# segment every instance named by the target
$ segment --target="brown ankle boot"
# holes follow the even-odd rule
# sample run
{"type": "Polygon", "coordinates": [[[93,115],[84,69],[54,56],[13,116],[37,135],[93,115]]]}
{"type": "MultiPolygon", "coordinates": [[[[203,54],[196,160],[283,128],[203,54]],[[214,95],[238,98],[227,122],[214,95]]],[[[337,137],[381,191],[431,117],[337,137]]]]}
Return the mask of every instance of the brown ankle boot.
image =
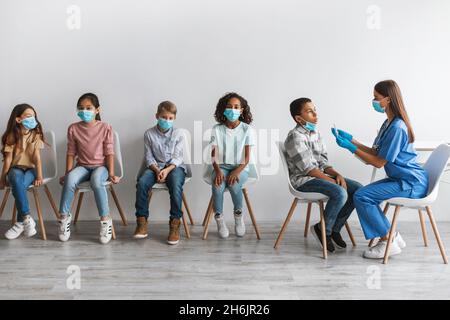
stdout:
{"type": "Polygon", "coordinates": [[[174,218],[169,221],[170,230],[168,238],[168,244],[173,245],[178,244],[180,239],[179,229],[180,227],[180,219],[176,219],[174,218]]]}
{"type": "Polygon", "coordinates": [[[132,236],[136,239],[140,239],[145,238],[148,236],[148,223],[146,218],[144,217],[137,217],[137,224],[134,235],[132,236]]]}

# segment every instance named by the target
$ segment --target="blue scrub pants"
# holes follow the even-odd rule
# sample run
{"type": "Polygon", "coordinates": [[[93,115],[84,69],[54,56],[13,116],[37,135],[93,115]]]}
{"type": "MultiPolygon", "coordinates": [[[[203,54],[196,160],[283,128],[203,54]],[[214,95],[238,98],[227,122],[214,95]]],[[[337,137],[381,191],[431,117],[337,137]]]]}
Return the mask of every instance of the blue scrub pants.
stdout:
{"type": "Polygon", "coordinates": [[[427,192],[428,186],[419,186],[417,185],[410,189],[404,190],[403,189],[400,181],[388,178],[375,182],[361,188],[356,191],[353,197],[355,207],[365,236],[367,240],[388,235],[390,227],[390,223],[384,214],[379,205],[385,200],[396,197],[400,197],[416,199],[426,196],[427,192]]]}

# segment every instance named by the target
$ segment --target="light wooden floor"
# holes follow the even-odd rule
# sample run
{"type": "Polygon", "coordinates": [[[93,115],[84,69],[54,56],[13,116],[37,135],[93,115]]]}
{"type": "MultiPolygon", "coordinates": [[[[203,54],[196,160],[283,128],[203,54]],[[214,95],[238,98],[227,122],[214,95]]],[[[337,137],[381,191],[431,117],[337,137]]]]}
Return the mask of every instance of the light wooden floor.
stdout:
{"type": "MultiPolygon", "coordinates": [[[[251,226],[247,225],[248,233],[244,239],[237,239],[230,224],[230,238],[226,240],[218,239],[215,225],[211,225],[210,237],[205,241],[201,240],[201,226],[193,227],[191,239],[182,241],[178,246],[170,247],[165,242],[168,230],[168,224],[150,224],[151,237],[145,240],[136,241],[130,238],[135,226],[122,227],[116,222],[117,240],[107,245],[100,245],[97,238],[98,222],[81,222],[73,229],[71,241],[64,243],[56,241],[55,222],[46,222],[49,240],[44,241],[37,238],[7,241],[3,235],[9,224],[3,220],[0,224],[0,299],[218,299],[450,299],[450,267],[443,264],[434,238],[428,225],[430,244],[428,248],[423,247],[419,223],[400,222],[399,229],[408,245],[402,254],[391,258],[389,265],[382,265],[379,261],[367,260],[360,257],[366,246],[359,225],[351,224],[359,247],[329,255],[328,261],[323,260],[318,246],[313,237],[303,238],[303,224],[291,222],[279,251],[273,250],[273,244],[280,227],[280,222],[260,224],[263,240],[257,241],[251,226]],[[68,265],[78,265],[81,271],[81,290],[70,290],[66,287],[67,269],[68,265]],[[376,285],[368,287],[368,282],[376,285]]],[[[444,243],[450,249],[450,223],[438,223],[444,243]]]]}

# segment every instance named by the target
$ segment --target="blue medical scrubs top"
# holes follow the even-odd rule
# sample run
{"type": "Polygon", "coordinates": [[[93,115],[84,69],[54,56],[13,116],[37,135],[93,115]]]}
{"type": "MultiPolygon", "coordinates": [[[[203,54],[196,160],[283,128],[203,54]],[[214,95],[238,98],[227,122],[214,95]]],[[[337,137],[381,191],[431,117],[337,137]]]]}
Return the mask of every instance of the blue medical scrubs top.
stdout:
{"type": "Polygon", "coordinates": [[[374,142],[373,147],[377,152],[377,155],[387,161],[384,167],[387,176],[392,179],[399,180],[403,190],[407,190],[420,191],[428,188],[428,174],[417,162],[417,154],[412,143],[409,142],[407,126],[401,118],[394,118],[390,124],[387,119],[383,124],[374,142]]]}

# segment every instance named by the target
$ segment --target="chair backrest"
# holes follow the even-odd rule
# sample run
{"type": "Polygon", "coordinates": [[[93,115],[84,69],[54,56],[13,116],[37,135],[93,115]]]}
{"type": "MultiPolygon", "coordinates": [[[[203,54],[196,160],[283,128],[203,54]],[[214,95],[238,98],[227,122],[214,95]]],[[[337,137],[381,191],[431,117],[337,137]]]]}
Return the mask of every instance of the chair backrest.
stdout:
{"type": "Polygon", "coordinates": [[[288,185],[290,191],[296,191],[294,187],[293,187],[289,177],[289,168],[287,163],[285,147],[283,142],[281,141],[280,141],[277,143],[279,151],[282,164],[287,181],[288,185]]]}
{"type": "MultiPolygon", "coordinates": [[[[253,183],[259,180],[259,174],[257,166],[255,162],[254,149],[255,148],[251,148],[250,158],[248,166],[249,172],[248,170],[249,175],[248,176],[247,183],[253,183]]],[[[211,163],[206,162],[203,167],[203,179],[207,184],[211,184],[212,183],[211,179],[213,170],[213,167],[211,163]]],[[[207,156],[210,157],[211,151],[211,144],[208,144],[206,148],[207,148],[207,156]]]]}
{"type": "Polygon", "coordinates": [[[114,165],[115,175],[121,178],[123,178],[124,174],[123,162],[121,150],[119,134],[115,131],[114,132],[114,154],[115,152],[114,161],[114,165]]]}
{"type": "MultiPolygon", "coordinates": [[[[186,168],[186,178],[191,178],[192,176],[191,157],[191,153],[190,140],[189,142],[188,137],[189,135],[185,132],[188,132],[184,129],[179,129],[181,132],[183,136],[183,161],[186,168]]],[[[139,169],[136,178],[137,181],[144,171],[145,171],[146,167],[145,154],[144,156],[139,169]]]]}
{"type": "Polygon", "coordinates": [[[447,166],[450,156],[450,146],[446,144],[441,144],[433,151],[427,160],[423,167],[428,173],[429,177],[429,183],[427,199],[433,202],[437,197],[439,187],[439,183],[442,176],[447,166]]]}
{"type": "Polygon", "coordinates": [[[53,131],[44,131],[44,137],[47,144],[43,146],[45,147],[41,151],[41,158],[43,174],[43,179],[55,179],[57,176],[57,161],[56,146],[56,142],[55,135],[53,131]]]}

